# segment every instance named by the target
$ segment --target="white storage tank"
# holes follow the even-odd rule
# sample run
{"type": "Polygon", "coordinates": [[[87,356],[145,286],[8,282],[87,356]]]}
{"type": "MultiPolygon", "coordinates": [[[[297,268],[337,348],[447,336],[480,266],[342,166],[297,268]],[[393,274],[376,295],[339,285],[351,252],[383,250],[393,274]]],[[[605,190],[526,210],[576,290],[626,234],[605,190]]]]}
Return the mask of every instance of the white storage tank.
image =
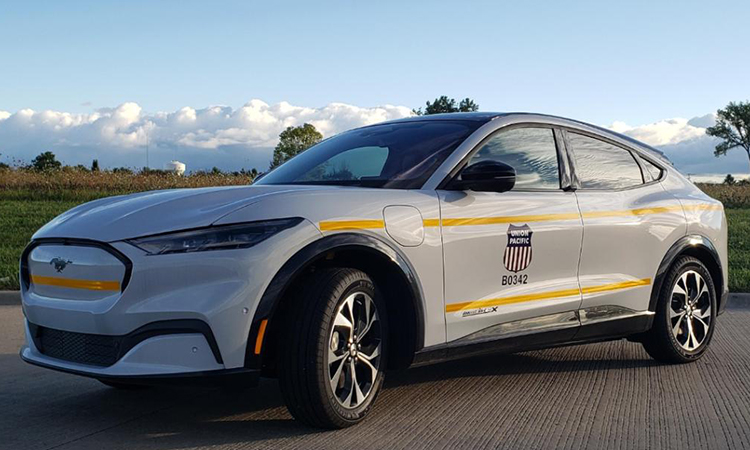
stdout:
{"type": "Polygon", "coordinates": [[[165,170],[171,171],[177,174],[178,175],[183,175],[186,169],[186,165],[185,164],[175,160],[171,161],[165,165],[165,170]]]}

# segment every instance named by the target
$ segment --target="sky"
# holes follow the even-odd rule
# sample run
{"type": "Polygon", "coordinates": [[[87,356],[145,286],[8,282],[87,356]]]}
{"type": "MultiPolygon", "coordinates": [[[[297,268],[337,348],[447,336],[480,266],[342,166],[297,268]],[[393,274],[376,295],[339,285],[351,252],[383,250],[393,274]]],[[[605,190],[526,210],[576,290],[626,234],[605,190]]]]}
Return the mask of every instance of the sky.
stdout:
{"type": "Polygon", "coordinates": [[[750,101],[750,63],[746,45],[750,37],[750,1],[572,2],[392,1],[236,1],[194,2],[190,1],[18,2],[0,0],[0,162],[31,159],[42,150],[52,150],[68,164],[89,163],[95,156],[106,166],[144,166],[147,139],[152,167],[175,158],[187,163],[189,170],[216,165],[225,169],[266,166],[281,129],[309,121],[329,135],[357,126],[403,116],[437,96],[472,97],[484,111],[530,111],[560,115],[606,126],[664,148],[680,168],[688,172],[748,172],[750,165],[739,149],[719,160],[711,155],[714,142],[703,134],[715,111],[731,101],[750,101]]]}

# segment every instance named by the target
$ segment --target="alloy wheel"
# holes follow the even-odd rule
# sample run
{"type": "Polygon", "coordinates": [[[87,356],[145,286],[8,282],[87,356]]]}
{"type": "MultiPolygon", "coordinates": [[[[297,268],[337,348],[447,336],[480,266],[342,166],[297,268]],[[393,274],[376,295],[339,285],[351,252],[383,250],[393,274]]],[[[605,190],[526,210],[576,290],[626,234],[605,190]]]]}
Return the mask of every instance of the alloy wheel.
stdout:
{"type": "Polygon", "coordinates": [[[326,366],[328,370],[329,382],[334,395],[341,406],[350,409],[360,406],[371,393],[379,372],[381,360],[382,331],[376,304],[368,293],[358,291],[349,295],[338,308],[329,336],[326,366]]]}
{"type": "Polygon", "coordinates": [[[679,277],[673,286],[669,312],[671,329],[674,337],[683,349],[692,352],[697,350],[705,341],[708,336],[711,325],[711,298],[708,288],[708,284],[698,272],[689,269],[679,277]]]}

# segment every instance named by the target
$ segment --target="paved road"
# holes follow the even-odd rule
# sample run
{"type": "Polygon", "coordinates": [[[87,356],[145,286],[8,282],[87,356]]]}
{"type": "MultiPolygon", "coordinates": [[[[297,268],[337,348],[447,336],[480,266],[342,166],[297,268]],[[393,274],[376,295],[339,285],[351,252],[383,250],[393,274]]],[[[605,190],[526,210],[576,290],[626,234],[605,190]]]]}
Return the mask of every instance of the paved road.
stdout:
{"type": "Polygon", "coordinates": [[[693,365],[667,366],[652,362],[639,345],[623,341],[502,356],[483,357],[391,374],[369,420],[359,426],[337,432],[323,432],[298,425],[286,412],[276,382],[263,381],[260,388],[233,395],[211,390],[195,391],[169,389],[123,392],[107,388],[94,381],[35,368],[22,363],[16,354],[22,343],[20,306],[0,304],[0,449],[133,449],[348,448],[470,449],[479,448],[601,448],[614,449],[699,448],[750,448],[750,309],[733,309],[721,317],[716,337],[708,356],[693,365]]]}

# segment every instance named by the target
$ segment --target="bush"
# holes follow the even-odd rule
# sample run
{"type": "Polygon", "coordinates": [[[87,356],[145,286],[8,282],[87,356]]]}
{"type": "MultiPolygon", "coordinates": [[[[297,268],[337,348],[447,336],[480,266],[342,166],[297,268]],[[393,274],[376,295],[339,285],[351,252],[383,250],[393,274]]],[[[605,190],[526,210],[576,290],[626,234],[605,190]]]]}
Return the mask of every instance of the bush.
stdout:
{"type": "Polygon", "coordinates": [[[36,157],[32,161],[32,168],[37,171],[42,172],[46,172],[54,170],[61,169],[62,163],[57,160],[55,154],[49,151],[47,151],[42,153],[36,157]]]}
{"type": "Polygon", "coordinates": [[[209,172],[180,176],[170,171],[151,170],[135,173],[129,168],[120,168],[109,171],[92,171],[67,166],[63,169],[51,172],[41,172],[31,169],[10,169],[0,177],[0,199],[56,200],[87,201],[102,197],[146,191],[179,188],[189,188],[251,184],[254,178],[248,173],[233,174],[209,172]]]}
{"type": "Polygon", "coordinates": [[[750,183],[741,182],[733,185],[725,184],[699,184],[698,187],[708,195],[722,202],[726,208],[750,208],[750,183]]]}

